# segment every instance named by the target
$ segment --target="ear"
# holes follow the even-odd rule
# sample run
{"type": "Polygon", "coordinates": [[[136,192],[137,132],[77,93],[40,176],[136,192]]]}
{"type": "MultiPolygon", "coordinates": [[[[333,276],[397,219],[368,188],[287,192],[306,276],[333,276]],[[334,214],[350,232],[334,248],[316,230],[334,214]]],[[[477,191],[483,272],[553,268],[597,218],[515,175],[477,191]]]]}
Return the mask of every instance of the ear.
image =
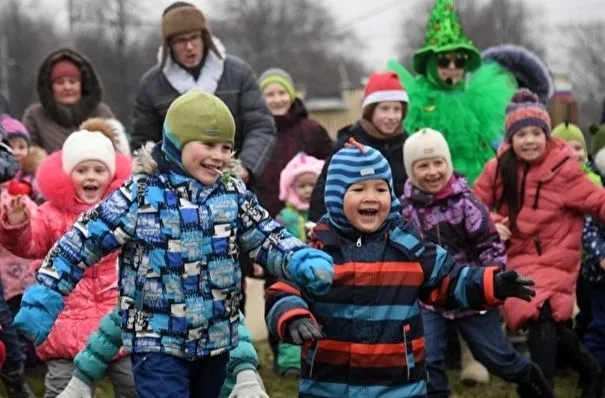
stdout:
{"type": "Polygon", "coordinates": [[[598,132],[600,128],[601,127],[597,124],[593,124],[589,127],[589,131],[591,135],[596,135],[598,132]]]}

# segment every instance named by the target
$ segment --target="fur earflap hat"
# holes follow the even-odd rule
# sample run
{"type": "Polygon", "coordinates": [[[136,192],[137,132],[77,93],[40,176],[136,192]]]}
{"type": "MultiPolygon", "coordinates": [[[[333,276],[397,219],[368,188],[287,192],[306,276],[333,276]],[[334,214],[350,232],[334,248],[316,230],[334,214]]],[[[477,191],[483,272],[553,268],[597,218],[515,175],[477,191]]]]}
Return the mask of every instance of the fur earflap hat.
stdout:
{"type": "Polygon", "coordinates": [[[202,11],[191,3],[181,1],[177,1],[168,6],[164,11],[162,17],[162,26],[163,48],[160,70],[162,70],[164,66],[170,50],[170,42],[173,37],[179,34],[195,31],[200,31],[205,48],[212,50],[219,58],[223,58],[214,42],[205,17],[202,11]]]}

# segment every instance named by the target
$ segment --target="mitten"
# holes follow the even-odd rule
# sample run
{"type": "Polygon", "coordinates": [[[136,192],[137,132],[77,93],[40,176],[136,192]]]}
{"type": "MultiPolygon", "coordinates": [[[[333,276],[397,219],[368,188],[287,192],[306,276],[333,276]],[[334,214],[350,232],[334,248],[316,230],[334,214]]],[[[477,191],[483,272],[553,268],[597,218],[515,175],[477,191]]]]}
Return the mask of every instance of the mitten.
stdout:
{"type": "Polygon", "coordinates": [[[287,272],[292,280],[301,288],[308,290],[310,293],[318,295],[327,294],[330,290],[334,274],[333,267],[333,261],[331,257],[322,251],[310,248],[304,248],[295,252],[289,261],[287,267],[287,272]]]}
{"type": "Polygon", "coordinates": [[[308,316],[297,318],[289,322],[287,328],[291,339],[294,344],[301,345],[310,340],[318,340],[323,338],[323,335],[318,324],[308,316]]]}

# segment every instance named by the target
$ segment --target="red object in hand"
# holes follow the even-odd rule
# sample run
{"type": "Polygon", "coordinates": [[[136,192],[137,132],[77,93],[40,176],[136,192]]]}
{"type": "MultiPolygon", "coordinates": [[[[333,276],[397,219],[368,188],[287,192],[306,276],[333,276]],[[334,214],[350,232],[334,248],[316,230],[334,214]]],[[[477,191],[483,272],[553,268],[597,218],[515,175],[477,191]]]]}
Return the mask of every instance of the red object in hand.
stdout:
{"type": "Polygon", "coordinates": [[[8,190],[9,194],[13,196],[26,195],[30,195],[32,191],[32,188],[30,184],[26,182],[17,180],[18,179],[12,179],[8,184],[8,190]]]}

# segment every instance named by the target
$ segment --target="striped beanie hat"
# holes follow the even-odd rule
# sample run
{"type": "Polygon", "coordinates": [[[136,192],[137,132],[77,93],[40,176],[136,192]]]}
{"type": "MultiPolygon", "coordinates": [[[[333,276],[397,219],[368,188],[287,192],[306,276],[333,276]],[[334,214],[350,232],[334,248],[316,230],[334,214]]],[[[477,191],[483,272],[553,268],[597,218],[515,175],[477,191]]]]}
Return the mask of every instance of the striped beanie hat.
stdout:
{"type": "Polygon", "coordinates": [[[385,180],[388,184],[391,195],[391,210],[387,219],[392,219],[398,216],[400,207],[399,202],[394,193],[391,168],[384,156],[377,150],[371,147],[362,145],[351,139],[347,145],[332,156],[328,168],[324,196],[327,213],[330,221],[334,226],[343,231],[348,232],[355,230],[344,215],[343,205],[344,197],[347,190],[352,184],[375,179],[385,180]]]}
{"type": "Polygon", "coordinates": [[[506,119],[505,123],[506,135],[506,140],[510,141],[513,135],[523,127],[532,126],[536,126],[542,129],[549,138],[551,131],[551,119],[546,109],[537,96],[527,88],[522,88],[516,92],[506,109],[506,119]]]}

